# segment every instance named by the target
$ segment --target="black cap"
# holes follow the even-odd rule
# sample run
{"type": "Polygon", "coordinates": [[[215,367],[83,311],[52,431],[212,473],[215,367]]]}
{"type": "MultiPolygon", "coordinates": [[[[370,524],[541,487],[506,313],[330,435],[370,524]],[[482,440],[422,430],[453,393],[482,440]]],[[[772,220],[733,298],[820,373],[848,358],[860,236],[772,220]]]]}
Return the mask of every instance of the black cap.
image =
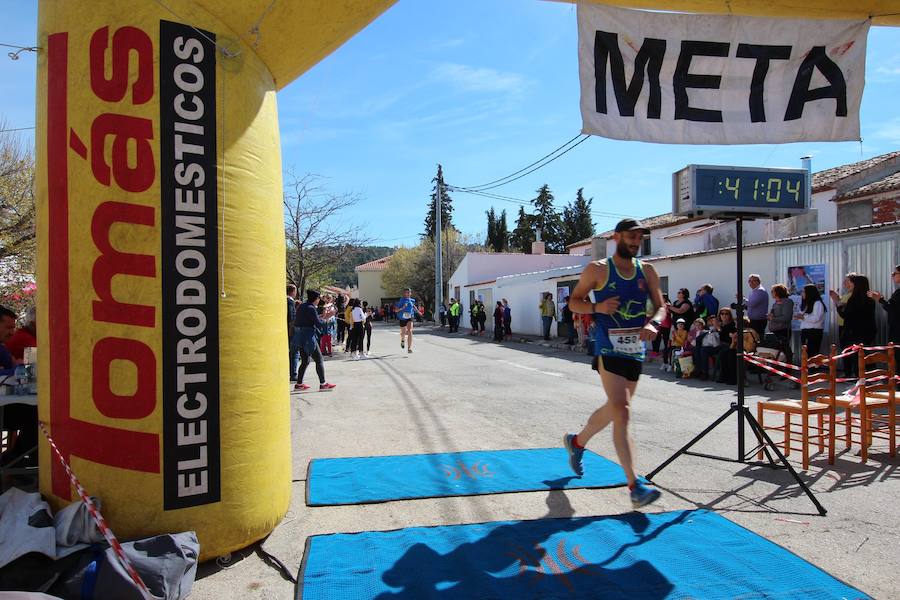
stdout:
{"type": "Polygon", "coordinates": [[[628,218],[622,220],[616,225],[615,230],[616,233],[628,231],[640,231],[645,234],[649,234],[650,230],[642,225],[639,220],[628,218]]]}

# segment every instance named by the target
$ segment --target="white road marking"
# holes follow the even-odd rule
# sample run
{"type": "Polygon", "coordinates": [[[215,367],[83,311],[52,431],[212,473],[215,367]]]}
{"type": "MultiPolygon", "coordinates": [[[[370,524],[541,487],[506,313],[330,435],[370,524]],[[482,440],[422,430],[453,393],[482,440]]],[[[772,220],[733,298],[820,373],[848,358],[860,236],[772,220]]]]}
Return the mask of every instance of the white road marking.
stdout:
{"type": "Polygon", "coordinates": [[[534,372],[537,372],[545,375],[557,377],[564,377],[564,374],[555,372],[543,371],[539,369],[504,360],[499,360],[498,362],[517,368],[534,372]]]}

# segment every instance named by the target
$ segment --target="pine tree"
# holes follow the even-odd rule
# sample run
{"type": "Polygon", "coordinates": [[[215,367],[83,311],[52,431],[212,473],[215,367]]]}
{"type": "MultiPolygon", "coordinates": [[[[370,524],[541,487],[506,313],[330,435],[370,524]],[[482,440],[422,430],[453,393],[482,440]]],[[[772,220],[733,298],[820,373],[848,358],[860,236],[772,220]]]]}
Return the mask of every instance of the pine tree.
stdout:
{"type": "Polygon", "coordinates": [[[428,211],[425,218],[424,225],[424,231],[421,235],[422,238],[434,238],[435,230],[435,209],[438,193],[438,181],[442,182],[440,193],[441,199],[441,231],[456,230],[452,223],[452,200],[443,181],[442,166],[439,163],[436,177],[432,180],[434,184],[428,211]]]}
{"type": "Polygon", "coordinates": [[[502,252],[508,251],[509,247],[509,241],[510,235],[508,229],[507,222],[506,209],[502,210],[498,220],[496,221],[495,230],[495,236],[498,246],[497,251],[502,252]]]}
{"type": "Polygon", "coordinates": [[[487,219],[487,237],[485,243],[486,247],[494,251],[499,251],[496,246],[496,238],[497,220],[493,205],[486,213],[487,219]]]}
{"type": "Polygon", "coordinates": [[[564,247],[588,238],[593,237],[595,231],[591,216],[591,212],[592,198],[585,200],[583,193],[583,188],[578,188],[575,201],[563,208],[563,237],[564,247]]]}
{"type": "Polygon", "coordinates": [[[516,227],[509,237],[509,245],[511,250],[527,253],[531,253],[531,245],[535,238],[535,234],[532,228],[532,216],[525,213],[525,208],[520,206],[516,227]]]}
{"type": "Polygon", "coordinates": [[[536,213],[532,217],[533,226],[541,229],[541,238],[545,243],[546,253],[564,253],[565,249],[562,220],[553,205],[554,196],[546,183],[537,190],[538,196],[532,200],[536,213]]]}

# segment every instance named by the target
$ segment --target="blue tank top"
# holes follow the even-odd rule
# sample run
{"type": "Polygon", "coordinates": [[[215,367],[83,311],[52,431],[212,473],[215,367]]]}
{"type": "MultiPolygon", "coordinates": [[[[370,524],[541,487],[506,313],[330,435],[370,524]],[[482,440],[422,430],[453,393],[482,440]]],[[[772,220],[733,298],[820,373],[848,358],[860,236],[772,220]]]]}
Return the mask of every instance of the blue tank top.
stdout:
{"type": "Polygon", "coordinates": [[[640,330],[646,323],[647,313],[648,287],[641,263],[636,257],[633,261],[635,272],[631,278],[626,278],[619,274],[612,259],[607,259],[608,274],[606,284],[592,291],[592,300],[596,303],[602,302],[609,298],[618,296],[620,303],[617,313],[611,315],[600,313],[594,313],[593,318],[597,328],[593,352],[595,356],[616,356],[643,361],[645,356],[644,344],[638,338],[640,330]]]}
{"type": "Polygon", "coordinates": [[[416,311],[415,304],[415,300],[411,298],[401,298],[395,305],[395,312],[398,316],[399,319],[406,320],[410,320],[414,318],[414,314],[416,311]]]}

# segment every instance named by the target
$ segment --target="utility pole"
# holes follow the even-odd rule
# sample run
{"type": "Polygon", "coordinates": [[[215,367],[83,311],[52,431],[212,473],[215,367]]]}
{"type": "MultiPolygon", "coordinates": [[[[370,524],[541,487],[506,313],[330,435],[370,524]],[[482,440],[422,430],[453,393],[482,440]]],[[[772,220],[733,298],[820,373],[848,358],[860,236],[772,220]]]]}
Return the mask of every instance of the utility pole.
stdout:
{"type": "Polygon", "coordinates": [[[443,185],[441,170],[439,168],[437,180],[437,195],[435,205],[435,291],[434,316],[435,323],[439,323],[439,312],[442,301],[443,282],[442,273],[442,194],[443,185]]]}

